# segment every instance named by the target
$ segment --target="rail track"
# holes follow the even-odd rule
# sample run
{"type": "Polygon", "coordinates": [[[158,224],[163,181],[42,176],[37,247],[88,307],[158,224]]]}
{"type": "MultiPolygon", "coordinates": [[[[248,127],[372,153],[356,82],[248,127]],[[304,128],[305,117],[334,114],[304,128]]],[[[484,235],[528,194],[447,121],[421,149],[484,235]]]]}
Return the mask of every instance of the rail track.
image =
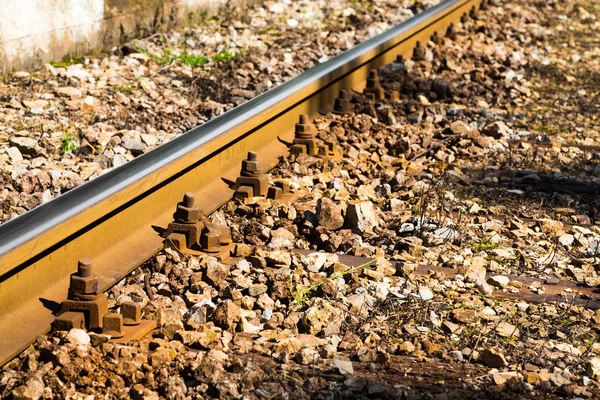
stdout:
{"type": "Polygon", "coordinates": [[[294,126],[301,114],[311,118],[331,107],[341,90],[363,92],[371,70],[393,62],[398,56],[410,57],[419,42],[424,43],[435,35],[443,36],[450,25],[480,6],[481,0],[447,0],[388,31],[203,125],[153,151],[82,186],[0,227],[0,363],[4,364],[28,346],[38,335],[48,331],[57,311],[67,295],[70,277],[81,259],[93,259],[94,272],[99,278],[99,290],[105,291],[162,249],[164,240],[157,230],[169,226],[175,206],[185,193],[193,193],[200,211],[208,215],[229,200],[233,194],[230,184],[238,175],[240,165],[250,150],[259,153],[263,168],[269,170],[277,164],[280,157],[286,156],[294,136],[294,126]]]}

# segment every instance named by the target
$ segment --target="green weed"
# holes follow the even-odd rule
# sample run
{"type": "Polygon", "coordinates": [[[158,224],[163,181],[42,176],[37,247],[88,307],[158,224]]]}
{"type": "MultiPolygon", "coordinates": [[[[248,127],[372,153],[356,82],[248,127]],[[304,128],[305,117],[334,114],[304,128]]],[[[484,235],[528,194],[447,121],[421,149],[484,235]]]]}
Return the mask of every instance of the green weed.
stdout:
{"type": "Polygon", "coordinates": [[[263,30],[259,31],[259,35],[269,34],[276,35],[280,34],[279,30],[275,29],[277,28],[270,27],[263,30]]]}
{"type": "Polygon", "coordinates": [[[145,55],[152,60],[164,65],[170,64],[178,60],[184,64],[194,68],[205,65],[209,60],[209,58],[203,55],[199,55],[188,53],[184,51],[177,53],[169,49],[165,49],[161,55],[155,54],[145,49],[137,47],[134,42],[133,45],[134,49],[139,53],[145,55]]]}
{"type": "Polygon", "coordinates": [[[290,291],[294,300],[297,304],[301,306],[308,300],[312,297],[314,291],[328,281],[332,281],[347,274],[350,274],[358,270],[366,267],[370,265],[376,259],[373,259],[361,265],[353,267],[347,270],[333,274],[324,280],[305,288],[299,290],[298,291],[293,282],[293,272],[290,276],[290,291]]]}
{"type": "Polygon", "coordinates": [[[497,243],[487,242],[483,242],[473,246],[473,249],[477,251],[483,251],[490,250],[494,249],[498,247],[498,245],[497,243]]]}
{"type": "Polygon", "coordinates": [[[538,132],[545,133],[549,133],[557,129],[546,125],[541,125],[543,126],[537,126],[533,128],[533,130],[538,132]]]}
{"type": "Polygon", "coordinates": [[[50,61],[50,65],[56,68],[61,67],[65,68],[71,65],[78,64],[83,62],[84,58],[83,56],[77,56],[70,54],[66,54],[61,61],[50,61]]]}
{"type": "Polygon", "coordinates": [[[206,56],[202,55],[197,55],[191,54],[184,52],[182,52],[179,57],[179,58],[184,64],[194,68],[205,65],[209,60],[206,56]]]}
{"type": "Polygon", "coordinates": [[[61,149],[64,155],[65,154],[72,154],[74,150],[76,150],[79,146],[79,144],[77,140],[71,133],[67,132],[65,132],[62,140],[61,149]]]}
{"type": "Polygon", "coordinates": [[[214,54],[211,58],[212,61],[217,62],[221,62],[225,61],[226,62],[231,61],[236,59],[237,55],[237,54],[231,51],[227,48],[221,52],[214,54]]]}
{"type": "Polygon", "coordinates": [[[113,87],[113,91],[118,92],[131,92],[136,89],[132,86],[127,84],[122,84],[122,85],[115,87],[113,87]]]}

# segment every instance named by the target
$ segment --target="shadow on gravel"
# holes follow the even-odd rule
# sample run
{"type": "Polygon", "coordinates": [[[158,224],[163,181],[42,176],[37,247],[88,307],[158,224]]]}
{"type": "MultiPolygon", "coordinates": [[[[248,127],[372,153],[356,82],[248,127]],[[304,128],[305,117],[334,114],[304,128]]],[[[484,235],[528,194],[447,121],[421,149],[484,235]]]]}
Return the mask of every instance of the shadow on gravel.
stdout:
{"type": "MultiPolygon", "coordinates": [[[[343,375],[333,370],[322,370],[308,366],[299,367],[296,363],[285,364],[291,371],[282,371],[283,366],[270,359],[253,355],[254,362],[261,364],[264,371],[269,371],[269,375],[254,393],[260,396],[264,390],[270,391],[270,398],[306,399],[409,399],[413,400],[428,399],[460,400],[467,399],[490,399],[505,400],[517,398],[527,398],[538,399],[547,398],[542,395],[532,396],[518,387],[512,388],[505,386],[502,392],[497,392],[494,388],[484,384],[484,379],[489,373],[481,366],[458,363],[445,363],[429,359],[418,359],[414,357],[394,356],[385,364],[362,362],[353,362],[354,370],[353,375],[343,375]]],[[[217,395],[222,393],[211,393],[217,395]]]]}

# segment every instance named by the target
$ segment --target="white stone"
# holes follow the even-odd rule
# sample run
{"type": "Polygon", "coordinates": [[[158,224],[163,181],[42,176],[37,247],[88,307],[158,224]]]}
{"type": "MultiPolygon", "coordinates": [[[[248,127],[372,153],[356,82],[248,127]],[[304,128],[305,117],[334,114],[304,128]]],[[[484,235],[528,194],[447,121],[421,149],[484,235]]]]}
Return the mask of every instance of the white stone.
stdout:
{"type": "Polygon", "coordinates": [[[333,359],[333,364],[338,370],[341,374],[346,375],[352,375],[354,372],[352,362],[350,361],[335,359],[334,361],[333,359]]]}
{"type": "Polygon", "coordinates": [[[250,270],[252,266],[249,261],[245,260],[247,259],[242,259],[235,264],[235,266],[243,272],[250,272],[250,270]]]}
{"type": "Polygon", "coordinates": [[[7,152],[13,162],[19,162],[23,161],[23,157],[20,151],[17,147],[12,146],[7,149],[7,152]]]}
{"type": "Polygon", "coordinates": [[[420,286],[419,289],[419,294],[422,300],[427,301],[433,299],[434,295],[430,288],[426,286],[420,286]]]}
{"type": "Polygon", "coordinates": [[[487,296],[491,296],[493,293],[493,288],[482,279],[478,279],[475,283],[477,287],[482,294],[487,296]]]}
{"type": "Polygon", "coordinates": [[[571,345],[567,343],[557,343],[553,346],[558,350],[571,355],[578,356],[582,354],[580,350],[578,348],[571,345]]]}
{"type": "Polygon", "coordinates": [[[116,168],[121,166],[127,163],[127,159],[121,154],[116,154],[113,158],[113,166],[116,168]]]}
{"type": "Polygon", "coordinates": [[[278,14],[283,13],[285,10],[285,8],[283,4],[281,3],[275,3],[269,7],[269,11],[273,13],[278,14]]]}
{"type": "Polygon", "coordinates": [[[346,221],[348,225],[354,233],[361,234],[368,232],[372,232],[374,228],[378,226],[378,221],[373,204],[369,201],[353,201],[348,204],[346,216],[346,221]]]}
{"type": "Polygon", "coordinates": [[[290,232],[284,228],[279,228],[276,230],[271,231],[271,239],[267,247],[272,250],[284,248],[289,248],[293,247],[294,235],[290,232]]]}
{"type": "Polygon", "coordinates": [[[327,261],[327,255],[323,253],[316,252],[308,255],[301,262],[306,266],[309,271],[316,273],[324,266],[327,261]]]}
{"type": "Polygon", "coordinates": [[[67,335],[67,339],[72,343],[80,345],[85,345],[89,344],[91,340],[89,335],[84,330],[80,329],[72,328],[67,335]]]}
{"type": "Polygon", "coordinates": [[[154,146],[158,143],[158,139],[155,135],[145,134],[140,134],[142,141],[148,145],[149,146],[154,146]]]}
{"type": "Polygon", "coordinates": [[[418,99],[421,105],[430,105],[430,103],[428,99],[424,96],[419,94],[418,99]]]}

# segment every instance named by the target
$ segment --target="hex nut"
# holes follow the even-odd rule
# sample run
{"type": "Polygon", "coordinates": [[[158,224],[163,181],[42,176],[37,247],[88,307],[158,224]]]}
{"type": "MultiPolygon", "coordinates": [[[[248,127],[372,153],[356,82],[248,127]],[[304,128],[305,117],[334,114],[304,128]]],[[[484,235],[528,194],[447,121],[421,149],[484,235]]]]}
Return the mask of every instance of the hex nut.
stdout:
{"type": "Polygon", "coordinates": [[[198,207],[187,207],[180,203],[179,203],[175,212],[174,217],[175,220],[183,222],[194,222],[198,219],[199,215],[199,211],[198,207]]]}
{"type": "Polygon", "coordinates": [[[87,277],[82,277],[77,273],[73,273],[75,274],[71,274],[70,281],[70,288],[69,286],[70,293],[75,295],[79,294],[86,295],[90,295],[97,294],[99,289],[98,278],[96,275],[87,277]]]}

